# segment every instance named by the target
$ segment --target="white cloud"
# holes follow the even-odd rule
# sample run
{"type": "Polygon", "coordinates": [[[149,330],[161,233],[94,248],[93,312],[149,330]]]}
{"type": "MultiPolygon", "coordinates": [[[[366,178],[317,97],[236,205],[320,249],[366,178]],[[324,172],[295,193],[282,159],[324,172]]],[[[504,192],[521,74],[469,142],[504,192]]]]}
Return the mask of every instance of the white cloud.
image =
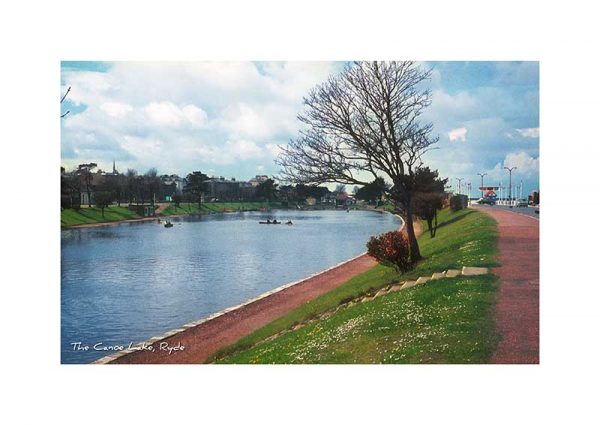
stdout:
{"type": "Polygon", "coordinates": [[[516,129],[516,130],[522,137],[527,138],[539,138],[539,128],[524,128],[522,129],[516,129]]]}
{"type": "Polygon", "coordinates": [[[457,128],[449,131],[448,133],[448,137],[450,141],[460,141],[464,142],[466,141],[466,137],[468,130],[464,127],[460,127],[462,128],[457,128]]]}
{"type": "Polygon", "coordinates": [[[511,168],[512,167],[517,167],[519,173],[528,176],[530,176],[535,173],[536,175],[539,171],[539,158],[534,158],[525,152],[519,152],[517,153],[510,153],[506,155],[504,162],[504,166],[511,168]]]}
{"type": "Polygon", "coordinates": [[[142,170],[155,165],[160,171],[184,173],[192,169],[207,169],[217,164],[230,166],[218,173],[253,172],[259,164],[265,167],[265,172],[276,173],[277,169],[272,160],[278,144],[285,143],[296,135],[299,125],[296,117],[302,106],[302,96],[338,68],[339,64],[327,62],[273,62],[265,63],[237,62],[122,62],[115,63],[105,72],[65,70],[62,76],[63,87],[72,86],[68,101],[74,105],[86,107],[81,111],[76,110],[61,121],[64,163],[67,167],[89,161],[110,165],[115,158],[122,168],[130,167],[142,170]],[[82,136],[92,134],[95,139],[94,150],[86,146],[82,136]],[[160,142],[163,152],[154,149],[160,142]],[[247,162],[247,166],[234,168],[247,162]]]}
{"type": "Polygon", "coordinates": [[[206,112],[194,105],[187,105],[181,108],[171,102],[165,101],[160,102],[153,102],[146,106],[144,109],[149,118],[157,124],[159,125],[177,127],[186,124],[190,124],[199,127],[203,126],[207,120],[207,116],[206,112]]]}
{"type": "Polygon", "coordinates": [[[100,109],[104,111],[109,116],[117,118],[121,118],[125,116],[134,109],[132,106],[124,103],[114,102],[106,102],[100,105],[100,109]]]}
{"type": "Polygon", "coordinates": [[[236,141],[228,141],[225,145],[226,150],[232,157],[236,157],[241,159],[245,158],[250,159],[256,158],[260,158],[264,157],[264,151],[254,142],[246,140],[238,140],[236,141]]]}

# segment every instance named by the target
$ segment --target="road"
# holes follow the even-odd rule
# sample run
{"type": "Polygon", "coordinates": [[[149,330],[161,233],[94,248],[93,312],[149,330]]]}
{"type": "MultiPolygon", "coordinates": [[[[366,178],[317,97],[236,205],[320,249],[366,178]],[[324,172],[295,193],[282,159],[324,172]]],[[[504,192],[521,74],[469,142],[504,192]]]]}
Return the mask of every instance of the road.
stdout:
{"type": "Polygon", "coordinates": [[[488,209],[495,210],[506,211],[518,213],[530,216],[539,219],[539,208],[525,207],[515,207],[511,208],[506,206],[500,206],[496,205],[492,206],[488,205],[476,205],[484,211],[488,209]],[[538,211],[538,213],[535,212],[538,211]]]}

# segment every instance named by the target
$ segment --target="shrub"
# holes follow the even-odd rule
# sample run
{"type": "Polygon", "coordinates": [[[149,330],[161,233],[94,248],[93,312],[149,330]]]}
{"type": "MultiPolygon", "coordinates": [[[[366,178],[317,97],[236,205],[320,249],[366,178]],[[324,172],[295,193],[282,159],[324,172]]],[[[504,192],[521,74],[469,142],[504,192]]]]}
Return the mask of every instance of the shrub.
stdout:
{"type": "Polygon", "coordinates": [[[414,263],[411,259],[410,250],[410,245],[408,240],[404,233],[397,231],[393,231],[377,236],[372,236],[367,244],[368,254],[373,257],[381,264],[394,267],[399,272],[405,272],[413,268],[414,263]]]}
{"type": "Polygon", "coordinates": [[[464,195],[454,195],[450,198],[449,202],[451,210],[455,212],[460,210],[466,207],[467,201],[467,197],[464,195]]]}

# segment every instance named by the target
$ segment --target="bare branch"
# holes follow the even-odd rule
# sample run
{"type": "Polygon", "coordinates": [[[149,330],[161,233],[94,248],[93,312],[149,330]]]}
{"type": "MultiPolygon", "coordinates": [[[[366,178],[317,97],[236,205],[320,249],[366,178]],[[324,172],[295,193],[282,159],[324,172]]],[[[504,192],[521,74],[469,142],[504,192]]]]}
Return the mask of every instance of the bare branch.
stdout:
{"type": "Polygon", "coordinates": [[[71,90],[71,86],[69,86],[67,90],[61,99],[60,101],[61,105],[71,90]]]}

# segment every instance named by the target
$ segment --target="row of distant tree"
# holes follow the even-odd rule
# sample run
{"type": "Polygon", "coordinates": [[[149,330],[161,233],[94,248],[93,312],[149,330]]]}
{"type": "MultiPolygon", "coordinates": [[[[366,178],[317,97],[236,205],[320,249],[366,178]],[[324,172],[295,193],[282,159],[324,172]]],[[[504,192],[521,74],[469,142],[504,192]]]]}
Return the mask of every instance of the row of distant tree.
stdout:
{"type": "MultiPolygon", "coordinates": [[[[83,198],[89,207],[93,205],[104,208],[112,203],[144,204],[148,203],[153,207],[156,199],[165,199],[165,195],[169,195],[171,200],[177,205],[183,202],[201,204],[202,200],[208,191],[207,184],[210,177],[200,171],[191,172],[185,178],[182,192],[178,191],[175,183],[165,184],[161,181],[156,168],[151,168],[143,174],[134,169],[129,169],[123,174],[111,173],[105,174],[97,173],[97,163],[82,164],[75,170],[68,172],[61,166],[61,207],[66,208],[79,208],[83,198]]],[[[331,192],[327,187],[301,184],[280,186],[272,177],[257,185],[251,200],[272,201],[284,201],[290,203],[303,203],[308,198],[313,197],[318,201],[331,192]]],[[[360,189],[356,192],[357,198],[372,201],[380,198],[384,191],[374,189],[381,185],[377,183],[360,189]]],[[[345,185],[339,185],[333,193],[340,193],[345,192],[345,185]]]]}
{"type": "MultiPolygon", "coordinates": [[[[176,204],[184,201],[200,203],[207,190],[206,184],[210,177],[200,171],[191,172],[186,176],[182,193],[178,193],[175,183],[166,186],[161,182],[156,168],[151,168],[143,174],[134,169],[129,169],[123,174],[107,174],[95,179],[95,163],[81,165],[75,170],[67,174],[61,166],[61,205],[66,208],[77,208],[80,204],[83,193],[87,194],[86,199],[89,206],[96,205],[101,207],[115,202],[120,206],[123,201],[132,204],[143,204],[147,202],[153,206],[156,198],[162,199],[167,193],[176,204]]],[[[309,198],[320,200],[327,195],[332,193],[327,187],[301,184],[278,185],[271,177],[258,185],[254,195],[256,199],[270,201],[278,200],[290,203],[303,203],[309,198]]],[[[425,218],[430,215],[423,212],[427,208],[431,209],[432,200],[435,199],[439,205],[443,196],[445,181],[437,179],[437,174],[427,168],[420,170],[421,180],[429,179],[428,187],[414,200],[415,211],[425,218]]],[[[377,177],[371,182],[361,187],[355,186],[353,192],[355,199],[370,202],[376,202],[381,200],[385,193],[393,190],[390,184],[386,183],[383,178],[377,177]]],[[[338,184],[333,192],[335,194],[346,193],[346,185],[338,184]]]]}
{"type": "Polygon", "coordinates": [[[133,169],[128,169],[125,174],[112,174],[100,175],[93,170],[98,166],[94,163],[82,164],[74,171],[67,173],[61,166],[61,207],[76,208],[80,206],[82,194],[86,194],[86,199],[88,206],[94,205],[102,207],[116,201],[120,207],[122,202],[143,204],[147,201],[153,205],[161,185],[156,168],[152,168],[142,175],[133,169]]]}

